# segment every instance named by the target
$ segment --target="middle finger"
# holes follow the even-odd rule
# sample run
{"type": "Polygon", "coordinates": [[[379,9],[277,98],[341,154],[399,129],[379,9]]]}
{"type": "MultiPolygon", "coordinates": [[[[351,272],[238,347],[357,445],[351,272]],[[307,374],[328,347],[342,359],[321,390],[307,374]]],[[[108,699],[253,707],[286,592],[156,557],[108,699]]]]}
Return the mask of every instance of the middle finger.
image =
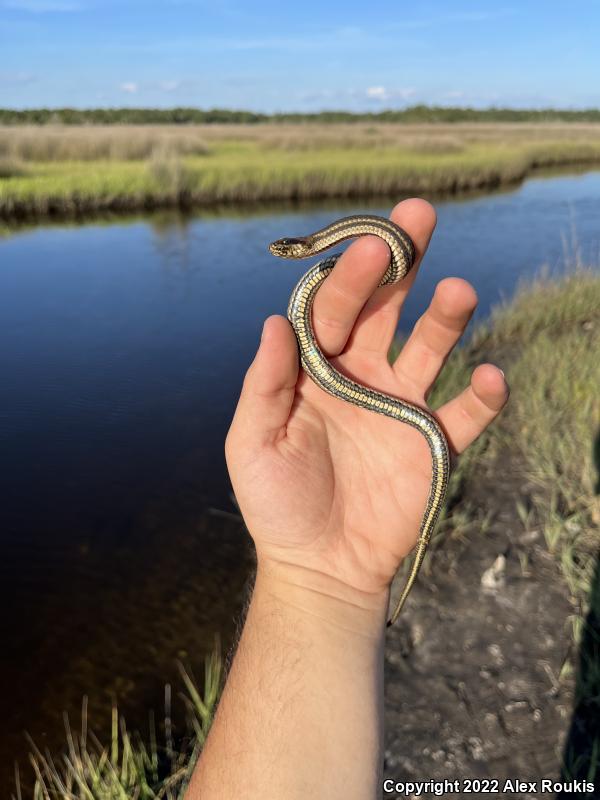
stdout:
{"type": "Polygon", "coordinates": [[[359,313],[381,280],[390,261],[390,252],[386,243],[380,238],[370,235],[361,238],[353,243],[344,253],[317,293],[313,307],[313,326],[318,343],[325,355],[329,357],[335,356],[342,352],[359,313]]]}
{"type": "Polygon", "coordinates": [[[366,236],[353,243],[343,255],[316,295],[313,310],[313,324],[316,337],[323,352],[329,357],[338,355],[344,350],[352,334],[351,344],[353,349],[372,349],[373,339],[390,340],[379,348],[385,357],[396,326],[400,308],[417,271],[418,266],[435,226],[435,212],[432,206],[424,200],[413,198],[398,203],[391,214],[391,219],[405,229],[413,240],[417,252],[416,263],[406,279],[397,285],[376,289],[389,263],[390,253],[388,246],[377,236],[366,236]]]}
{"type": "Polygon", "coordinates": [[[440,372],[448,356],[462,335],[477,305],[477,296],[472,286],[465,280],[458,278],[446,278],[438,284],[429,307],[418,321],[393,365],[394,371],[398,377],[406,379],[426,397],[440,372]]]}

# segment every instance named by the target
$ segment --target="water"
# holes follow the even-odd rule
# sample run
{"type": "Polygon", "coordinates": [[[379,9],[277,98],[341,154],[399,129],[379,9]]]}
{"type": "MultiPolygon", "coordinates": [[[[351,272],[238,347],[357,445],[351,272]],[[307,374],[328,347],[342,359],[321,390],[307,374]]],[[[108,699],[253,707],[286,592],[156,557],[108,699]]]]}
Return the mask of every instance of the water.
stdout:
{"type": "MultiPolygon", "coordinates": [[[[208,510],[233,511],[222,446],[245,370],[255,352],[263,319],[273,312],[284,313],[291,288],[305,265],[275,261],[265,247],[274,238],[309,232],[348,212],[390,213],[388,204],[362,204],[185,219],[174,215],[73,226],[46,226],[16,232],[0,241],[0,468],[3,489],[0,510],[1,681],[6,688],[0,750],[0,766],[26,753],[21,732],[26,727],[41,744],[60,742],[61,710],[75,711],[86,691],[99,726],[113,696],[138,720],[142,710],[159,702],[161,685],[175,677],[174,660],[179,657],[197,666],[217,630],[228,640],[242,600],[249,559],[245,537],[236,521],[208,510]]],[[[437,204],[439,225],[400,325],[406,332],[426,306],[437,280],[452,274],[471,280],[480,297],[479,316],[543,265],[559,270],[567,257],[600,264],[600,172],[532,180],[511,192],[437,204]]]]}

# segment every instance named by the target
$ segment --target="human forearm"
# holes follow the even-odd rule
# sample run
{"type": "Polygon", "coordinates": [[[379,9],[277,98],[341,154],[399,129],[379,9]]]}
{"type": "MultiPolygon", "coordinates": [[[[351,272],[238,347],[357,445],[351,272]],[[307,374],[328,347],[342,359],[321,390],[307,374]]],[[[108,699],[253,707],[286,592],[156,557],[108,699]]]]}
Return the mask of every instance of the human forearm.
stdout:
{"type": "Polygon", "coordinates": [[[257,579],[244,630],[211,732],[188,794],[188,800],[216,800],[300,798],[362,800],[378,797],[380,784],[382,727],[383,635],[388,593],[372,594],[359,593],[325,575],[298,568],[259,560],[257,579]]]}

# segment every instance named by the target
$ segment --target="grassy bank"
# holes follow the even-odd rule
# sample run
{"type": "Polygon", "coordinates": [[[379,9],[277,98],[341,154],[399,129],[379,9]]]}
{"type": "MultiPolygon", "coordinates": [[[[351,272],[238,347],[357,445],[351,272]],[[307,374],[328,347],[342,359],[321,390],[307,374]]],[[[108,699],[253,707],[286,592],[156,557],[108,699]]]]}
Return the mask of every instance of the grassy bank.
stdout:
{"type": "Polygon", "coordinates": [[[50,215],[66,216],[97,211],[128,211],[166,207],[186,207],[266,201],[415,194],[452,193],[516,183],[536,168],[600,164],[600,124],[540,124],[416,125],[352,123],[348,124],[145,126],[22,126],[0,126],[0,216],[6,219],[50,215]]]}
{"type": "Polygon", "coordinates": [[[576,641],[580,638],[590,606],[600,544],[600,396],[597,391],[600,383],[600,283],[599,273],[579,268],[558,281],[542,278],[522,288],[510,302],[494,311],[489,322],[476,329],[469,345],[451,356],[432,401],[435,405],[467,384],[472,367],[486,359],[502,365],[511,388],[511,403],[498,422],[462,458],[454,474],[446,526],[457,527],[475,517],[480,524],[482,510],[465,507],[461,499],[478,470],[495,469],[501,454],[509,456],[514,469],[533,487],[525,503],[518,508],[524,529],[542,531],[549,551],[555,555],[574,602],[573,630],[576,641]]]}
{"type": "MultiPolygon", "coordinates": [[[[437,398],[447,396],[466,384],[473,365],[487,359],[503,366],[511,388],[511,402],[499,421],[466,454],[452,478],[449,515],[445,519],[446,534],[469,538],[472,547],[485,528],[489,513],[497,518],[503,511],[493,493],[482,497],[477,490],[482,476],[493,476],[493,481],[519,485],[521,496],[515,495],[517,514],[512,524],[517,535],[543,541],[555,561],[571,600],[571,642],[565,640],[565,660],[554,687],[560,693],[563,682],[574,681],[574,706],[562,761],[562,777],[595,780],[600,773],[600,422],[600,276],[580,268],[560,281],[541,279],[521,290],[509,304],[496,310],[488,324],[477,330],[469,347],[451,358],[437,398]]],[[[523,576],[528,574],[528,563],[520,563],[523,576]]],[[[560,631],[561,619],[555,621],[560,631]]]]}
{"type": "MultiPolygon", "coordinates": [[[[541,279],[526,287],[475,331],[470,342],[451,356],[431,399],[434,407],[467,385],[473,367],[485,359],[502,365],[511,386],[511,403],[498,422],[464,455],[453,474],[447,513],[434,548],[445,546],[448,535],[468,536],[474,548],[485,527],[486,514],[493,510],[493,497],[474,502],[479,476],[491,472],[502,482],[508,465],[531,487],[526,504],[519,503],[519,515],[524,532],[538,532],[555,558],[571,596],[573,607],[573,639],[580,645],[578,672],[577,701],[583,732],[593,754],[588,771],[597,768],[600,751],[597,705],[600,694],[600,576],[596,570],[600,541],[600,394],[600,274],[579,268],[560,280],[541,279]]],[[[205,688],[201,695],[186,677],[190,725],[175,741],[168,720],[147,743],[129,734],[115,714],[112,740],[105,747],[86,735],[69,734],[66,759],[53,761],[37,752],[33,758],[38,782],[34,791],[23,791],[18,797],[57,798],[180,798],[207,731],[219,684],[219,664],[213,660],[207,667],[205,688]]]]}

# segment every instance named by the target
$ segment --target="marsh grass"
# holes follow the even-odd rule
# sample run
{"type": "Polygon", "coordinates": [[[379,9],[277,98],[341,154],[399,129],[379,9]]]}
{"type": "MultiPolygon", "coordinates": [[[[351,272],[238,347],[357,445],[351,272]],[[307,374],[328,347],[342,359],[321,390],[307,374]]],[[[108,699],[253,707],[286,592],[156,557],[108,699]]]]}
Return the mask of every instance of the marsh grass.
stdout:
{"type": "Polygon", "coordinates": [[[111,160],[115,161],[144,160],[150,158],[156,150],[166,148],[180,155],[206,155],[210,149],[197,127],[163,126],[71,126],[51,125],[43,127],[29,126],[0,126],[0,156],[18,159],[27,162],[59,162],[111,160]]]}
{"type": "Polygon", "coordinates": [[[181,156],[210,154],[224,145],[243,145],[263,151],[305,151],[358,149],[363,150],[399,149],[434,154],[455,154],[475,146],[490,150],[528,146],[544,151],[548,146],[563,150],[579,148],[581,155],[586,155],[586,147],[600,143],[600,124],[513,124],[507,123],[449,124],[337,123],[331,124],[297,123],[292,124],[128,125],[44,125],[0,126],[0,156],[13,156],[25,161],[44,162],[52,161],[139,160],[148,159],[157,148],[167,147],[181,156]]]}
{"type": "Polygon", "coordinates": [[[153,150],[148,166],[152,180],[170,196],[181,199],[192,187],[192,181],[190,173],[179,154],[168,146],[159,146],[153,150]]]}
{"type": "Polygon", "coordinates": [[[11,178],[21,176],[26,174],[27,170],[23,162],[19,159],[14,157],[0,156],[0,179],[11,178]]]}
{"type": "Polygon", "coordinates": [[[30,761],[34,777],[33,789],[26,791],[17,767],[14,800],[31,797],[35,800],[159,800],[182,800],[211,724],[221,684],[222,671],[220,658],[216,650],[206,661],[203,693],[198,689],[192,675],[180,665],[180,672],[186,691],[182,698],[187,710],[187,728],[176,736],[171,715],[171,689],[167,685],[165,695],[165,716],[159,731],[151,715],[148,737],[145,741],[140,734],[129,732],[124,719],[115,707],[112,712],[111,734],[107,743],[101,742],[89,728],[86,701],[83,705],[81,727],[76,731],[65,716],[66,747],[58,759],[48,752],[43,752],[31,741],[30,761]]]}
{"type": "Polygon", "coordinates": [[[27,174],[0,181],[0,214],[6,218],[51,214],[63,215],[188,205],[241,204],[252,202],[401,195],[411,193],[453,193],[510,184],[523,179],[533,168],[600,163],[600,125],[585,124],[511,125],[367,125],[355,124],[300,124],[150,126],[0,126],[0,158],[26,166],[27,174]]]}
{"type": "Polygon", "coordinates": [[[507,332],[513,338],[519,329],[527,338],[527,344],[509,370],[508,376],[514,387],[512,416],[513,426],[507,430],[514,448],[519,451],[526,466],[528,477],[537,488],[531,499],[536,522],[542,526],[549,549],[557,558],[572,595],[580,605],[580,614],[585,612],[597,555],[600,550],[600,499],[598,495],[598,478],[594,455],[600,435],[600,357],[600,280],[590,275],[579,274],[560,282],[565,290],[561,295],[549,288],[538,296],[533,291],[538,312],[544,309],[543,299],[549,312],[547,325],[541,328],[539,321],[520,319],[520,308],[506,314],[507,332]]]}
{"type": "MultiPolygon", "coordinates": [[[[447,387],[455,391],[467,383],[471,369],[481,353],[497,355],[503,363],[511,390],[510,405],[498,422],[479,440],[474,451],[460,467],[458,479],[462,482],[469,480],[475,465],[479,469],[492,466],[502,450],[515,454],[523,466],[524,476],[533,488],[527,507],[522,502],[517,510],[524,527],[542,529],[549,550],[555,557],[577,607],[577,618],[582,619],[587,613],[595,565],[600,548],[600,490],[598,454],[600,445],[600,278],[597,272],[577,266],[565,276],[557,279],[544,274],[528,284],[523,284],[512,299],[494,311],[489,321],[475,330],[470,342],[450,360],[445,371],[450,371],[447,387]]],[[[577,635],[581,628],[576,625],[573,632],[577,635]]]]}

